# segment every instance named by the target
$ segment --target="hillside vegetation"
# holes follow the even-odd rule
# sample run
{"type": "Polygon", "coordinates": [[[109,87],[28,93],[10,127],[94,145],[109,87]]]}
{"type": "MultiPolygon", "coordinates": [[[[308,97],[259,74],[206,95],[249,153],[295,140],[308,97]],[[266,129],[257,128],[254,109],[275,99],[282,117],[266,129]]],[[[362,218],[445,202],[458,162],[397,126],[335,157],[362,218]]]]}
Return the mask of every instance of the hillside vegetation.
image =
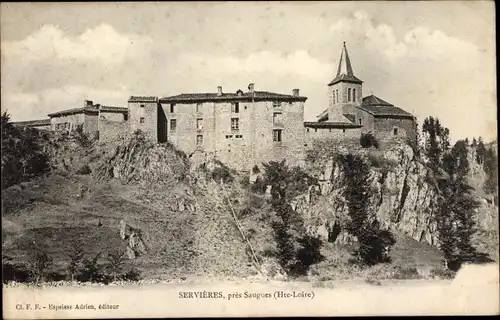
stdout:
{"type": "MultiPolygon", "coordinates": [[[[2,182],[2,238],[4,279],[22,281],[74,280],[108,282],[114,280],[208,278],[234,277],[238,279],[248,277],[284,279],[291,278],[319,281],[356,278],[371,281],[379,279],[413,279],[427,277],[450,277],[454,273],[444,268],[442,238],[433,219],[437,197],[433,170],[412,148],[403,144],[383,149],[369,142],[355,150],[330,148],[326,141],[312,149],[306,168],[290,167],[285,162],[264,164],[254,168],[250,176],[236,172],[216,160],[198,164],[168,143],[160,144],[145,140],[140,132],[104,144],[89,140],[80,130],[69,136],[39,134],[9,127],[8,119],[2,127],[2,141],[10,144],[7,154],[2,153],[2,173],[9,178],[2,182]],[[24,155],[16,154],[16,146],[29,144],[24,155]],[[13,165],[15,157],[26,157],[21,167],[13,165]],[[362,183],[368,192],[357,192],[362,183]]],[[[473,214],[478,231],[471,233],[473,247],[494,259],[498,241],[494,203],[477,206],[473,214]]],[[[485,163],[491,167],[491,154],[488,159],[473,163],[468,177],[474,180],[474,175],[490,176],[481,167],[485,163]]],[[[477,199],[492,192],[482,185],[493,183],[485,177],[472,194],[477,199]]]]}

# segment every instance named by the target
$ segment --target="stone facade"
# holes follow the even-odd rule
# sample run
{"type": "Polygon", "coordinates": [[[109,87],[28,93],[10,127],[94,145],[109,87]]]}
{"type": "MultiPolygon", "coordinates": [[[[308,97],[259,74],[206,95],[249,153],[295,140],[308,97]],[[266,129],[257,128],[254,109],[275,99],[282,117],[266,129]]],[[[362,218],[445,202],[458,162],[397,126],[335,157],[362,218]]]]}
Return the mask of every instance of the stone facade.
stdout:
{"type": "Polygon", "coordinates": [[[207,158],[215,158],[231,167],[242,170],[249,170],[255,165],[259,165],[263,162],[286,159],[289,165],[298,165],[303,162],[304,132],[303,128],[304,104],[307,98],[299,96],[299,92],[296,88],[291,95],[287,95],[261,91],[255,91],[251,83],[248,92],[239,91],[235,93],[223,93],[220,86],[217,93],[184,94],[160,99],[161,108],[166,118],[166,134],[168,141],[184,152],[190,155],[197,153],[207,158]]]}
{"type": "Polygon", "coordinates": [[[159,110],[158,97],[131,96],[128,101],[129,127],[129,132],[134,132],[138,130],[142,131],[145,135],[153,139],[158,139],[159,110]]]}
{"type": "Polygon", "coordinates": [[[116,107],[102,106],[86,99],[83,107],[65,110],[54,113],[48,115],[50,119],[50,130],[56,132],[65,132],[69,133],[81,126],[83,132],[93,138],[107,139],[107,137],[102,137],[102,134],[109,134],[116,137],[118,130],[128,131],[128,125],[119,125],[124,123],[128,123],[128,109],[116,107]]]}

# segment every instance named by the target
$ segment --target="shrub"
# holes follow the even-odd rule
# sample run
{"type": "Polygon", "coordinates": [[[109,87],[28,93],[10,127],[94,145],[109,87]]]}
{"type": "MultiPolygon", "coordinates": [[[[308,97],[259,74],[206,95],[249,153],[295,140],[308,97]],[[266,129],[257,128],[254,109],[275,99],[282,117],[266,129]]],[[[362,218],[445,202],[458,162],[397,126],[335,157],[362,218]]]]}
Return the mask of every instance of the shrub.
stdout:
{"type": "Polygon", "coordinates": [[[245,176],[240,179],[240,183],[243,188],[248,188],[250,185],[250,178],[247,176],[245,176]]]}
{"type": "Polygon", "coordinates": [[[257,174],[260,173],[260,170],[258,166],[256,165],[254,165],[253,169],[252,167],[252,172],[253,174],[257,174]]]}
{"type": "Polygon", "coordinates": [[[122,274],[125,260],[125,251],[116,250],[115,251],[109,252],[107,258],[108,264],[106,268],[110,274],[114,281],[116,281],[120,276],[122,274]]]}
{"type": "Polygon", "coordinates": [[[83,259],[83,267],[80,274],[77,276],[77,280],[83,282],[105,282],[106,278],[102,272],[103,267],[99,264],[99,260],[101,256],[101,253],[97,253],[97,254],[89,258],[83,259]]]}
{"type": "Polygon", "coordinates": [[[39,248],[35,249],[33,248],[29,254],[29,269],[33,280],[37,283],[44,282],[45,278],[47,274],[48,270],[52,264],[52,259],[44,248],[39,248]]]}
{"type": "Polygon", "coordinates": [[[373,146],[374,147],[378,149],[379,145],[378,141],[377,140],[374,135],[370,132],[369,132],[365,134],[361,134],[360,141],[360,145],[364,148],[369,148],[373,146]]]}
{"type": "Polygon", "coordinates": [[[84,165],[78,169],[76,173],[76,174],[83,175],[87,175],[91,173],[92,172],[89,166],[88,165],[84,165]]]}
{"type": "Polygon", "coordinates": [[[68,275],[70,276],[70,280],[73,281],[83,259],[84,255],[84,251],[81,245],[77,244],[74,244],[71,248],[67,255],[69,255],[68,256],[70,260],[67,267],[68,275]]]}
{"type": "Polygon", "coordinates": [[[414,267],[399,267],[399,266],[395,268],[393,275],[394,280],[395,279],[404,280],[415,279],[419,279],[423,277],[418,273],[418,270],[414,267]]]}
{"type": "Polygon", "coordinates": [[[214,181],[218,182],[222,181],[224,183],[229,183],[233,182],[234,178],[231,173],[227,168],[228,167],[216,167],[212,172],[211,176],[214,181]]]}
{"type": "Polygon", "coordinates": [[[85,148],[90,147],[92,144],[92,142],[88,134],[85,133],[83,129],[83,124],[78,124],[80,125],[77,125],[74,131],[74,136],[76,140],[80,145],[81,146],[85,148]]]}

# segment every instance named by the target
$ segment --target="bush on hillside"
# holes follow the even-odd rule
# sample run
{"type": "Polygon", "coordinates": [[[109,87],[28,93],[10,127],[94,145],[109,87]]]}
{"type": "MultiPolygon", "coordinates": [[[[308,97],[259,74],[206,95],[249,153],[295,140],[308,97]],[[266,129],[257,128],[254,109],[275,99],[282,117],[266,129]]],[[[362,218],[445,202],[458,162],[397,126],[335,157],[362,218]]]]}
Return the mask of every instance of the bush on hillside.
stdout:
{"type": "Polygon", "coordinates": [[[378,141],[377,140],[374,135],[370,132],[369,132],[365,134],[361,134],[360,141],[360,145],[364,148],[369,148],[373,146],[374,147],[378,149],[379,145],[378,141]]]}
{"type": "Polygon", "coordinates": [[[1,185],[2,190],[7,187],[22,182],[27,181],[37,176],[39,176],[49,171],[49,158],[43,147],[43,146],[48,139],[47,134],[36,129],[26,127],[26,128],[15,127],[10,121],[10,115],[5,112],[1,115],[1,133],[2,157],[1,170],[2,174],[1,185]]]}

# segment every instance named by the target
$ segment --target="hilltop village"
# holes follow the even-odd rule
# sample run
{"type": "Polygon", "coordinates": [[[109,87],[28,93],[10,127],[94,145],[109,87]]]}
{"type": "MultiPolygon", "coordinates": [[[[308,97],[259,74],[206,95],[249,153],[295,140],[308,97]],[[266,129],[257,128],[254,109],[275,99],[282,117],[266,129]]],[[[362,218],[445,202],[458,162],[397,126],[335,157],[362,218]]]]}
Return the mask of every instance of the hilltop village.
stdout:
{"type": "Polygon", "coordinates": [[[374,95],[363,96],[362,86],[363,81],[355,76],[345,43],[342,48],[336,76],[327,85],[329,103],[313,122],[304,122],[304,108],[308,97],[300,95],[299,89],[294,89],[288,94],[257,90],[254,83],[249,84],[246,91],[238,90],[233,93],[224,92],[220,85],[214,93],[183,93],[169,97],[129,96],[127,107],[105,106],[86,100],[82,107],[64,110],[48,114],[49,119],[20,122],[14,124],[58,132],[71,132],[79,127],[88,135],[101,141],[111,140],[121,134],[141,131],[150,139],[160,142],[169,142],[187,154],[217,159],[236,169],[248,170],[258,163],[286,159],[290,165],[303,164],[305,152],[315,139],[332,138],[341,142],[358,141],[362,134],[371,133],[381,143],[399,142],[416,138],[416,119],[413,115],[374,95]]]}

